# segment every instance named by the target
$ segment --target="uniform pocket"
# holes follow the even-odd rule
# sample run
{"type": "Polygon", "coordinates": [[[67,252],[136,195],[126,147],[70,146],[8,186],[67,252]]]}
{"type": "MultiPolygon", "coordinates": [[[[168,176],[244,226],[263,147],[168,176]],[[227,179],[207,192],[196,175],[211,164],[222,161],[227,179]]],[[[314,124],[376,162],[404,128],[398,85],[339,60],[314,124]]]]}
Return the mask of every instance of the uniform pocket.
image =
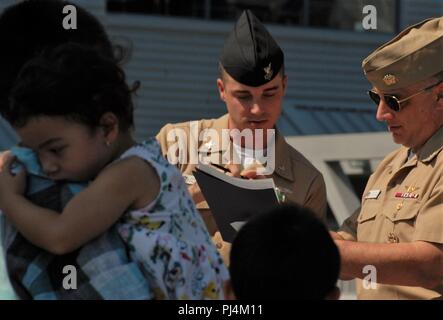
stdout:
{"type": "Polygon", "coordinates": [[[381,201],[373,200],[366,200],[363,204],[361,209],[360,214],[357,219],[357,240],[367,242],[376,242],[376,233],[374,231],[379,223],[379,213],[382,205],[381,201]]]}
{"type": "Polygon", "coordinates": [[[420,201],[414,200],[408,200],[404,201],[400,200],[391,200],[386,205],[383,210],[383,215],[387,217],[390,221],[395,222],[411,220],[415,220],[419,212],[421,205],[420,201]]]}
{"type": "Polygon", "coordinates": [[[376,216],[379,211],[381,204],[379,201],[370,200],[366,200],[363,204],[361,209],[360,214],[357,219],[357,222],[360,224],[370,220],[374,220],[376,216]]]}

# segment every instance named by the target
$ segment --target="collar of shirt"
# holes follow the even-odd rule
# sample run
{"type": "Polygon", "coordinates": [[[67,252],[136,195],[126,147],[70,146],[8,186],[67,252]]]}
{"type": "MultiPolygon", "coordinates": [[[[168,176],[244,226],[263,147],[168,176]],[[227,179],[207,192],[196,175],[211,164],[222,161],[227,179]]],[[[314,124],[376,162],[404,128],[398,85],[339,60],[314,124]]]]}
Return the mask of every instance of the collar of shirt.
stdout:
{"type": "MultiPolygon", "coordinates": [[[[284,178],[290,181],[294,181],[293,167],[291,162],[289,149],[291,148],[287,143],[284,138],[279,132],[276,128],[275,135],[275,173],[284,178]]],[[[220,152],[228,155],[233,153],[233,147],[229,135],[223,135],[222,130],[228,128],[229,114],[227,114],[213,121],[211,128],[217,131],[218,135],[221,139],[220,143],[214,143],[213,147],[209,151],[209,153],[220,152]]],[[[203,145],[210,142],[206,141],[203,145]]],[[[270,157],[269,153],[267,156],[270,157]]]]}
{"type": "Polygon", "coordinates": [[[423,146],[417,153],[417,157],[419,161],[425,162],[429,162],[433,160],[443,148],[443,125],[441,128],[436,131],[433,135],[423,146]]]}
{"type": "Polygon", "coordinates": [[[399,156],[387,167],[388,171],[397,171],[404,168],[416,166],[418,161],[425,163],[425,164],[431,162],[439,153],[443,148],[443,127],[438,130],[434,134],[424,145],[418,152],[414,153],[409,148],[403,147],[400,150],[399,156]]]}

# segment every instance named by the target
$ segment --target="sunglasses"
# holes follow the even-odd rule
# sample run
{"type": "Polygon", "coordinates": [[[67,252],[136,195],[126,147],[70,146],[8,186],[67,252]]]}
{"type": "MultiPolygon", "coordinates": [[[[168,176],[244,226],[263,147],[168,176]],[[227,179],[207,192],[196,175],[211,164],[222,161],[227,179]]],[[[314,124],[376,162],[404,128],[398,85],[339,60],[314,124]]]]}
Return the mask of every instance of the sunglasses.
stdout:
{"type": "MultiPolygon", "coordinates": [[[[387,106],[394,111],[398,112],[402,110],[401,104],[426,91],[438,85],[443,82],[443,80],[437,83],[427,87],[406,98],[400,100],[396,96],[387,94],[383,95],[383,99],[387,106]]],[[[367,92],[372,101],[378,106],[380,103],[381,98],[379,94],[371,90],[367,92]]]]}

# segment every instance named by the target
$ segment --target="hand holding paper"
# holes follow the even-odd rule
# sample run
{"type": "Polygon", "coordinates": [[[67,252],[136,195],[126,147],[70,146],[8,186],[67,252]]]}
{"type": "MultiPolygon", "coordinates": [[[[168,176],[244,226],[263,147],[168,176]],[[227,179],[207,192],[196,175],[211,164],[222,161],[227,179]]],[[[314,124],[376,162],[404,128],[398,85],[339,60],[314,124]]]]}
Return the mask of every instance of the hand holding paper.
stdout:
{"type": "Polygon", "coordinates": [[[279,205],[276,189],[273,180],[269,178],[265,179],[251,180],[233,177],[221,172],[210,165],[199,165],[194,175],[205,198],[214,216],[215,220],[224,240],[231,242],[244,221],[248,220],[252,216],[269,210],[279,205]]]}

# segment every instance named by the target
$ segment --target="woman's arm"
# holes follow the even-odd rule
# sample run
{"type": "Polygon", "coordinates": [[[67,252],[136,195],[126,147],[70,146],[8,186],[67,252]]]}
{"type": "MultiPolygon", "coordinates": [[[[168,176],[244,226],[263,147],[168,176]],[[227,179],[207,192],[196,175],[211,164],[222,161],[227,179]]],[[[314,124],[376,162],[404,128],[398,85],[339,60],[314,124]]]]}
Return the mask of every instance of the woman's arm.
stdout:
{"type": "Polygon", "coordinates": [[[3,197],[0,204],[7,217],[28,240],[54,254],[64,254],[74,250],[101,234],[114,224],[127,209],[141,203],[146,204],[154,200],[160,190],[160,184],[156,173],[153,168],[142,160],[134,157],[120,161],[106,169],[84,190],[74,197],[66,206],[61,214],[57,214],[56,212],[34,205],[18,192],[10,193],[7,198],[3,197]]]}

